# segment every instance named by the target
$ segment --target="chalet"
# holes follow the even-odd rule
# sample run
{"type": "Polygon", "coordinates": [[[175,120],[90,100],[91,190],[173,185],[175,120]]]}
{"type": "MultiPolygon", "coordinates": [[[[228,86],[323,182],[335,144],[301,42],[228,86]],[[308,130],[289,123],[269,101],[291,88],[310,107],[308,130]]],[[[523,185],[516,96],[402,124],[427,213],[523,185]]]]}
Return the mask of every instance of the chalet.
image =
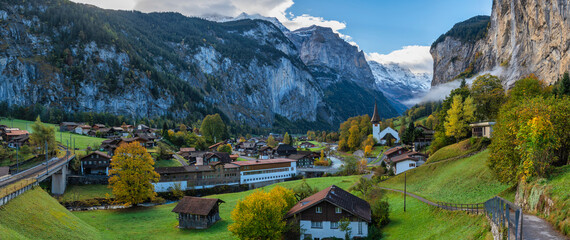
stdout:
{"type": "Polygon", "coordinates": [[[427,155],[413,151],[408,151],[401,154],[387,159],[387,162],[390,169],[393,169],[394,174],[399,174],[406,171],[420,166],[425,163],[427,159],[427,155]]]}
{"type": "Polygon", "coordinates": [[[87,125],[80,125],[78,126],[74,129],[74,132],[77,134],[85,135],[88,135],[89,131],[92,129],[91,126],[87,125]]]}
{"type": "Polygon", "coordinates": [[[475,137],[483,137],[490,138],[492,137],[493,127],[495,124],[495,122],[481,122],[479,123],[475,123],[468,125],[471,127],[472,131],[472,136],[475,137]]]}
{"type": "Polygon", "coordinates": [[[238,161],[231,163],[240,166],[240,184],[248,184],[250,188],[256,188],[280,182],[295,176],[297,172],[296,160],[280,158],[282,159],[253,160],[249,161],[238,161]]]}
{"type": "Polygon", "coordinates": [[[74,131],[77,126],[81,125],[81,124],[73,122],[63,122],[61,123],[60,124],[60,132],[70,132],[74,131]]]}
{"type": "Polygon", "coordinates": [[[285,219],[299,225],[300,229],[304,230],[301,234],[300,239],[324,239],[331,238],[344,239],[345,233],[339,229],[339,222],[343,219],[348,219],[350,222],[350,226],[352,233],[351,237],[358,238],[365,238],[368,234],[368,227],[371,222],[371,209],[369,203],[364,200],[359,198],[336,186],[333,185],[315,194],[300,201],[287,212],[285,219]]]}
{"type": "Polygon", "coordinates": [[[211,188],[216,186],[229,185],[240,185],[240,175],[239,166],[232,163],[216,163],[218,164],[206,165],[197,165],[177,167],[168,167],[156,168],[155,171],[161,175],[158,183],[153,183],[156,192],[166,192],[170,191],[177,185],[183,190],[200,189],[211,188]]]}
{"type": "Polygon", "coordinates": [[[287,158],[292,159],[297,161],[297,167],[300,168],[310,168],[314,167],[315,155],[315,153],[308,151],[300,151],[295,154],[291,155],[287,158]]]}
{"type": "Polygon", "coordinates": [[[290,155],[295,154],[297,153],[297,149],[287,144],[281,144],[274,148],[273,155],[276,157],[286,157],[290,155]]]}
{"type": "Polygon", "coordinates": [[[430,145],[434,137],[435,131],[422,125],[416,125],[415,127],[415,131],[417,131],[421,133],[414,141],[413,146],[416,150],[420,149],[426,146],[430,145]]]}
{"type": "Polygon", "coordinates": [[[147,126],[143,124],[139,124],[138,126],[137,124],[136,130],[150,131],[150,127],[147,126]]]}
{"type": "Polygon", "coordinates": [[[94,130],[99,130],[97,129],[105,128],[105,125],[103,124],[94,124],[91,128],[94,130]]]}
{"type": "Polygon", "coordinates": [[[16,136],[7,141],[8,147],[13,148],[19,148],[23,146],[24,145],[28,145],[29,143],[29,135],[25,134],[23,135],[16,136]]]}
{"type": "Polygon", "coordinates": [[[219,199],[203,198],[196,197],[186,196],[176,205],[176,207],[171,211],[178,214],[179,228],[196,229],[204,229],[208,228],[214,224],[221,219],[219,215],[219,205],[225,202],[219,199]]]}
{"type": "Polygon", "coordinates": [[[242,142],[240,146],[239,147],[238,151],[243,152],[248,156],[252,156],[257,154],[257,150],[256,143],[252,142],[242,142]]]}
{"type": "Polygon", "coordinates": [[[225,152],[208,152],[210,153],[205,153],[203,156],[203,160],[202,164],[198,162],[195,164],[200,165],[209,165],[213,164],[222,163],[231,163],[232,161],[229,154],[225,152]]]}
{"type": "Polygon", "coordinates": [[[263,146],[258,150],[259,158],[262,159],[268,159],[272,157],[273,153],[273,149],[271,147],[267,146],[263,146]]]}
{"type": "Polygon", "coordinates": [[[29,136],[29,132],[25,130],[21,130],[17,128],[7,128],[3,134],[2,135],[2,139],[7,142],[9,142],[14,138],[16,138],[24,136],[29,136]]]}
{"type": "Polygon", "coordinates": [[[405,147],[399,146],[392,148],[385,151],[383,154],[382,160],[385,160],[399,155],[403,154],[403,153],[408,151],[405,147]]]}
{"type": "Polygon", "coordinates": [[[190,155],[195,152],[196,152],[196,149],[194,148],[180,148],[179,152],[177,154],[186,159],[190,159],[190,155]]]}
{"type": "Polygon", "coordinates": [[[156,142],[155,140],[157,139],[155,135],[150,133],[135,133],[134,136],[137,137],[144,139],[148,140],[147,141],[145,144],[145,147],[150,148],[154,147],[156,146],[156,142]]]}
{"type": "Polygon", "coordinates": [[[316,147],[316,145],[310,142],[302,142],[302,143],[298,145],[300,149],[301,148],[308,149],[308,148],[312,148],[316,147]]]}
{"type": "Polygon", "coordinates": [[[105,151],[111,154],[113,153],[116,148],[118,148],[119,144],[121,140],[120,138],[114,138],[116,139],[112,139],[104,140],[101,144],[100,149],[101,151],[105,151]]]}
{"type": "Polygon", "coordinates": [[[81,165],[81,171],[82,175],[101,175],[108,176],[108,171],[110,167],[111,158],[108,154],[98,151],[96,151],[91,153],[80,159],[81,165]]]}
{"type": "Polygon", "coordinates": [[[119,127],[111,127],[113,134],[117,136],[127,137],[130,134],[123,129],[124,128],[119,127]]]}
{"type": "Polygon", "coordinates": [[[239,155],[230,155],[230,159],[233,161],[236,161],[239,157],[239,155]]]}
{"type": "Polygon", "coordinates": [[[130,133],[131,132],[133,132],[134,128],[134,126],[132,125],[123,124],[122,126],[121,124],[121,128],[126,131],[130,133]]]}

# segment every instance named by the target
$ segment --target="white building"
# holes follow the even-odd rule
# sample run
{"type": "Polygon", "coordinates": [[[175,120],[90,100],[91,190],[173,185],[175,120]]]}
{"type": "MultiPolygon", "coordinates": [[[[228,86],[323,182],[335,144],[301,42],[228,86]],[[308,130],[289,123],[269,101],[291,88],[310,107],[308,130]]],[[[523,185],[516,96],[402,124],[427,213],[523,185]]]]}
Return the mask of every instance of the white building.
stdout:
{"type": "Polygon", "coordinates": [[[411,169],[418,167],[425,163],[426,159],[427,161],[427,156],[423,154],[416,152],[407,152],[402,154],[388,159],[390,169],[391,168],[393,168],[394,174],[399,174],[411,169]]]}
{"type": "Polygon", "coordinates": [[[300,201],[287,213],[285,218],[297,220],[301,230],[300,239],[312,239],[337,238],[344,239],[345,233],[339,227],[340,221],[344,219],[350,219],[349,225],[352,231],[351,238],[357,237],[364,238],[368,236],[368,227],[371,222],[371,212],[370,205],[365,201],[357,197],[334,185],[300,201]]]}
{"type": "Polygon", "coordinates": [[[398,133],[398,132],[393,129],[389,127],[388,127],[381,131],[381,127],[380,124],[381,120],[379,116],[378,111],[377,104],[375,103],[373,116],[372,117],[371,122],[373,126],[372,127],[373,138],[375,139],[377,143],[384,144],[386,144],[386,137],[389,133],[395,140],[395,143],[398,143],[400,140],[398,133]]]}
{"type": "Polygon", "coordinates": [[[253,188],[260,187],[283,181],[297,175],[297,171],[296,160],[282,158],[278,159],[257,160],[247,161],[237,161],[232,163],[240,166],[240,184],[249,184],[253,188]]]}

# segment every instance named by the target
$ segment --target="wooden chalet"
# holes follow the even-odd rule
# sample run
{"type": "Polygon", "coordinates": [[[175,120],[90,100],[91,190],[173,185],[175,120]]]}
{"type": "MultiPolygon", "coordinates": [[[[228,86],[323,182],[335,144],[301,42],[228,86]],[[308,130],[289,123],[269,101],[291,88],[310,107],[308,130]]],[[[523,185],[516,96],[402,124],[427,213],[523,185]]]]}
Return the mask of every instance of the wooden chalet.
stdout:
{"type": "Polygon", "coordinates": [[[214,224],[221,219],[219,213],[219,205],[225,202],[219,199],[204,198],[185,196],[177,205],[172,211],[178,214],[179,228],[196,229],[204,229],[208,228],[214,224]]]}
{"type": "Polygon", "coordinates": [[[111,158],[108,154],[98,151],[96,151],[91,153],[80,159],[81,165],[81,171],[82,175],[108,175],[108,171],[110,167],[111,158]]]}
{"type": "Polygon", "coordinates": [[[299,151],[295,154],[293,154],[288,157],[290,159],[296,160],[297,162],[297,167],[300,168],[310,168],[314,167],[314,162],[316,157],[321,157],[319,156],[315,156],[319,154],[317,154],[309,151],[299,151]]]}
{"type": "Polygon", "coordinates": [[[64,122],[60,123],[60,132],[73,132],[77,126],[81,125],[81,124],[73,122],[64,122]]]}
{"type": "Polygon", "coordinates": [[[273,153],[274,157],[286,157],[290,155],[295,154],[297,153],[297,149],[287,144],[281,144],[274,148],[274,149],[273,153]]]}
{"type": "Polygon", "coordinates": [[[343,219],[349,219],[353,238],[365,238],[368,234],[368,224],[371,223],[371,209],[369,203],[334,185],[325,189],[300,201],[288,211],[285,217],[288,221],[298,224],[300,228],[305,230],[300,237],[300,239],[316,239],[335,238],[344,239],[345,233],[339,229],[339,222],[343,219]]]}

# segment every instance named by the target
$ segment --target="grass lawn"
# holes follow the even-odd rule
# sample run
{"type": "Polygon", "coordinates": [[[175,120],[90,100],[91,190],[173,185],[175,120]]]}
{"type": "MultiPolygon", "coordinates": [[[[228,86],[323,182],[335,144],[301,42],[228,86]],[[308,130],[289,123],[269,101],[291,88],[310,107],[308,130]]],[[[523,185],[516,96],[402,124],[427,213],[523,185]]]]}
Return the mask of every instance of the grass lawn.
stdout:
{"type": "Polygon", "coordinates": [[[237,161],[248,161],[248,160],[244,158],[239,157],[238,156],[237,161]]]}
{"type": "Polygon", "coordinates": [[[102,198],[106,197],[107,192],[112,198],[112,192],[110,188],[107,188],[107,185],[94,184],[92,185],[68,185],[66,190],[62,198],[63,201],[73,201],[90,199],[97,198],[102,198]]]}
{"type": "Polygon", "coordinates": [[[462,212],[454,212],[442,210],[428,205],[410,197],[406,197],[406,212],[403,211],[403,194],[397,193],[388,193],[387,196],[390,207],[390,223],[382,229],[384,239],[388,240],[393,239],[485,239],[493,239],[488,222],[483,215],[473,215],[462,212]]]}
{"type": "Polygon", "coordinates": [[[440,149],[436,152],[434,153],[428,158],[427,163],[432,163],[448,159],[465,155],[477,151],[477,149],[475,149],[471,148],[470,143],[470,139],[466,139],[458,143],[447,146],[440,149]]]}
{"type": "Polygon", "coordinates": [[[19,161],[20,163],[33,157],[34,157],[34,155],[30,153],[31,154],[26,154],[26,155],[19,153],[18,161],[17,160],[15,156],[16,156],[16,151],[9,148],[7,148],[8,150],[9,151],[13,153],[14,158],[12,159],[7,158],[5,159],[0,159],[0,167],[5,166],[9,166],[17,163],[19,161]]]}
{"type": "MultiPolygon", "coordinates": [[[[176,203],[152,207],[121,210],[103,210],[80,212],[72,212],[78,217],[100,231],[104,239],[146,239],[150,238],[171,239],[191,239],[195,240],[210,239],[237,239],[226,229],[231,223],[230,214],[237,202],[256,190],[251,190],[243,192],[217,195],[207,196],[209,197],[222,199],[225,203],[220,205],[220,215],[222,220],[206,230],[181,230],[176,227],[178,223],[175,214],[170,211],[175,207],[176,203]]],[[[342,188],[347,189],[358,180],[361,176],[350,176],[346,177],[332,177],[307,179],[307,182],[312,186],[316,187],[320,190],[334,184],[342,188]]],[[[275,184],[262,189],[267,190],[277,185],[292,188],[300,184],[300,180],[275,184]]]]}
{"type": "MultiPolygon", "coordinates": [[[[99,138],[80,135],[68,132],[59,132],[59,126],[54,124],[44,123],[55,128],[56,129],[55,136],[57,141],[66,146],[69,139],[71,143],[75,142],[75,147],[81,149],[85,149],[89,146],[94,147],[98,147],[101,143],[101,142],[105,140],[104,138],[99,138]]],[[[32,128],[31,127],[33,123],[32,121],[19,120],[15,119],[13,121],[5,119],[0,120],[0,124],[6,125],[10,127],[16,127],[21,129],[26,130],[31,132],[32,128]]]]}
{"type": "Polygon", "coordinates": [[[61,206],[57,201],[39,187],[28,191],[22,195],[12,200],[6,205],[0,208],[0,239],[6,239],[100,239],[100,235],[97,229],[84,222],[61,206]]]}
{"type": "Polygon", "coordinates": [[[178,167],[183,165],[177,160],[175,159],[169,159],[171,160],[161,160],[155,161],[155,167],[178,167]]]}
{"type": "MultiPolygon", "coordinates": [[[[490,150],[486,150],[471,157],[452,161],[448,161],[430,164],[425,164],[417,168],[407,171],[407,190],[432,201],[439,201],[455,203],[481,203],[509,188],[509,186],[498,182],[494,177],[491,171],[486,164],[490,150]]],[[[380,186],[403,190],[404,186],[404,174],[400,174],[380,183],[380,186]]]]}

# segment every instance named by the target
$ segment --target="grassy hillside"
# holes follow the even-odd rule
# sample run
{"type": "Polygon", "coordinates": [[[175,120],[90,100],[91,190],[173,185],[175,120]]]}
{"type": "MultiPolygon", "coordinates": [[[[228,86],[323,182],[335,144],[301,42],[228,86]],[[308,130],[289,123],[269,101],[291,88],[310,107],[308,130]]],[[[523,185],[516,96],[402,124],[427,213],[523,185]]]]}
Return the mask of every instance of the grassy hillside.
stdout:
{"type": "MultiPolygon", "coordinates": [[[[208,196],[221,199],[226,202],[220,206],[220,213],[222,220],[207,230],[183,230],[176,228],[178,223],[175,214],[171,212],[176,204],[169,204],[153,207],[122,210],[107,210],[83,212],[73,212],[77,217],[90,224],[100,231],[104,239],[145,239],[152,238],[177,239],[188,238],[197,240],[206,239],[235,239],[227,229],[231,223],[230,214],[238,201],[256,190],[251,190],[243,192],[208,196]]],[[[350,176],[346,177],[337,177],[317,178],[307,179],[309,184],[316,187],[320,190],[325,188],[333,184],[346,189],[358,180],[361,176],[350,176]]],[[[290,188],[297,186],[301,181],[290,181],[269,186],[264,188],[266,190],[278,185],[290,188]]]]}
{"type": "Polygon", "coordinates": [[[490,140],[483,138],[473,138],[471,139],[467,139],[455,144],[450,145],[442,148],[438,150],[434,153],[428,158],[427,163],[432,163],[450,159],[453,158],[467,155],[478,151],[487,146],[490,140]]]}
{"type": "Polygon", "coordinates": [[[35,188],[12,200],[6,205],[0,208],[0,225],[1,239],[96,239],[100,239],[100,235],[96,229],[81,220],[67,210],[48,194],[40,188],[35,188]]]}
{"type": "MultiPolygon", "coordinates": [[[[506,190],[510,186],[497,182],[486,164],[490,150],[486,150],[471,157],[452,161],[448,161],[429,164],[425,164],[417,168],[407,171],[407,190],[421,196],[433,201],[441,201],[457,203],[476,203],[483,202],[492,197],[506,190]]],[[[404,173],[380,183],[380,186],[404,190],[404,173]]]]}
{"type": "MultiPolygon", "coordinates": [[[[59,132],[59,126],[54,124],[44,123],[45,124],[54,127],[56,130],[55,136],[57,141],[65,145],[67,144],[67,141],[71,140],[72,142],[75,141],[75,147],[81,149],[85,149],[89,146],[93,147],[97,147],[106,139],[102,138],[91,137],[67,132],[59,132]]],[[[31,127],[33,123],[32,121],[18,120],[16,119],[12,120],[4,119],[0,119],[0,125],[6,125],[10,127],[14,127],[29,131],[31,132],[32,128],[31,127]]]]}
{"type": "Polygon", "coordinates": [[[437,209],[410,197],[406,198],[406,212],[403,211],[403,194],[389,193],[387,195],[390,206],[390,223],[382,229],[383,233],[383,239],[389,240],[394,239],[493,239],[489,226],[483,215],[472,215],[462,212],[454,212],[437,209]]]}

